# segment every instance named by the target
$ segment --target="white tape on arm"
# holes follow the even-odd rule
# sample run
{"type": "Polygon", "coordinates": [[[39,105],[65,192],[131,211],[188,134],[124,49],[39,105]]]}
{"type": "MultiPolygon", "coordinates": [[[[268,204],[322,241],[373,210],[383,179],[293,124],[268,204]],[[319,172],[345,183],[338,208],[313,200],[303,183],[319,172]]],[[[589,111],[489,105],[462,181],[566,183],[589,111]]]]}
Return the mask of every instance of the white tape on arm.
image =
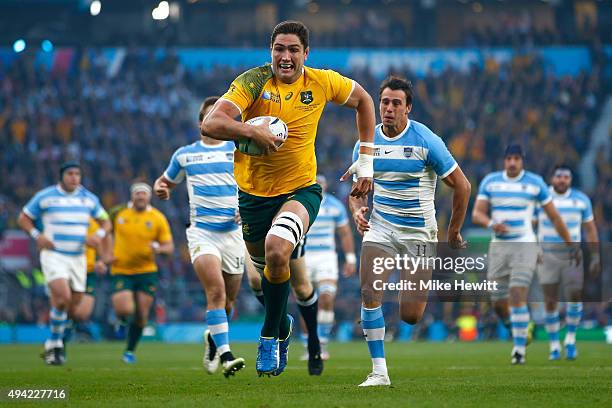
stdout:
{"type": "Polygon", "coordinates": [[[30,235],[32,239],[36,240],[40,235],[41,234],[39,230],[35,228],[33,228],[29,231],[29,235],[30,235]]]}
{"type": "Polygon", "coordinates": [[[373,162],[374,156],[372,155],[360,153],[357,160],[356,164],[357,164],[355,171],[357,178],[366,177],[373,177],[373,162]]]}

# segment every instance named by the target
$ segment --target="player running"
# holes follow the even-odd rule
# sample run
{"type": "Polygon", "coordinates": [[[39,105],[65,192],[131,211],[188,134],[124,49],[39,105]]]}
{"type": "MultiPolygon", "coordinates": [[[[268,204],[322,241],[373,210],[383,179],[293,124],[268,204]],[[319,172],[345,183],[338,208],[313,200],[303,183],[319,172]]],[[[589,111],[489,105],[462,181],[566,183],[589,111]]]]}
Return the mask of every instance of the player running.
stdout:
{"type": "Polygon", "coordinates": [[[357,128],[362,145],[359,152],[358,180],[350,194],[362,196],[372,189],[372,167],[373,151],[371,145],[375,122],[374,106],[371,98],[358,83],[333,71],[316,69],[303,66],[309,52],[307,28],[301,22],[285,21],[274,27],[270,43],[272,63],[248,70],[233,81],[229,89],[215,105],[202,124],[203,134],[222,140],[251,139],[265,152],[264,156],[250,156],[237,151],[235,155],[235,173],[239,191],[239,204],[244,239],[254,265],[263,276],[262,287],[265,300],[265,318],[260,337],[256,367],[258,374],[280,375],[286,366],[287,354],[293,319],[287,315],[287,301],[290,289],[289,257],[316,218],[322,197],[321,188],[316,182],[316,160],[314,148],[317,126],[326,103],[331,102],[356,110],[357,128]],[[264,115],[275,115],[288,125],[288,138],[280,150],[276,144],[282,140],[271,133],[267,123],[254,127],[234,119],[241,115],[242,121],[264,115]]]}
{"type": "Polygon", "coordinates": [[[111,210],[115,241],[113,254],[114,258],[111,269],[112,285],[112,303],[116,314],[122,322],[129,325],[127,335],[127,345],[122,358],[125,363],[132,364],[136,362],[134,352],[149,318],[149,312],[155,296],[158,282],[158,269],[155,258],[156,255],[172,255],[174,248],[171,231],[166,217],[158,210],[150,205],[152,191],[150,186],[143,182],[136,182],[130,187],[131,201],[124,205],[111,210]]]}
{"type": "MultiPolygon", "coordinates": [[[[86,287],[86,271],[85,244],[97,247],[104,241],[102,248],[110,248],[110,233],[111,226],[108,215],[100,203],[99,199],[81,185],[81,168],[77,162],[65,162],[60,169],[60,181],[57,185],[48,187],[40,191],[26,204],[18,218],[18,225],[34,239],[40,249],[40,258],[41,268],[45,277],[50,296],[50,320],[51,336],[45,341],[43,357],[47,365],[62,365],[65,361],[63,338],[69,310],[80,302],[86,287]],[[87,235],[90,217],[96,219],[101,227],[92,234],[87,235]]],[[[111,256],[110,251],[105,251],[102,255],[105,262],[110,262],[111,256]]]]}
{"type": "MultiPolygon", "coordinates": [[[[186,232],[192,264],[205,292],[207,303],[206,320],[209,328],[204,332],[205,350],[203,364],[209,374],[215,373],[221,361],[223,368],[223,373],[227,377],[242,369],[245,365],[244,358],[235,358],[230,350],[228,316],[232,316],[232,310],[239,291],[245,263],[245,248],[236,218],[238,205],[236,182],[233,175],[234,144],[230,142],[222,142],[202,134],[201,140],[177,149],[163,175],[156,180],[154,188],[158,198],[168,200],[171,191],[186,178],[190,208],[190,225],[186,232]]],[[[199,113],[199,125],[218,99],[218,97],[207,97],[202,104],[199,113]]]]}
{"type": "MultiPolygon", "coordinates": [[[[577,358],[576,339],[576,331],[582,316],[583,267],[581,263],[576,265],[571,252],[565,245],[549,218],[539,210],[538,215],[538,239],[543,251],[542,262],[536,271],[544,294],[546,312],[545,325],[549,338],[550,349],[549,360],[553,361],[561,359],[561,347],[559,339],[559,318],[558,305],[560,284],[562,283],[569,300],[567,304],[566,321],[567,332],[564,342],[566,359],[573,360],[577,358]]],[[[601,268],[598,247],[599,241],[598,234],[593,215],[590,199],[582,192],[572,187],[572,173],[569,167],[565,165],[557,165],[554,170],[550,191],[554,205],[568,228],[572,242],[577,243],[581,242],[581,227],[585,227],[586,235],[586,242],[592,245],[591,262],[588,269],[593,277],[599,274],[601,268]]]]}
{"type": "Polygon", "coordinates": [[[565,225],[554,205],[547,186],[540,176],[524,170],[524,155],[520,145],[512,144],[506,148],[504,156],[504,170],[489,174],[481,182],[472,216],[473,223],[492,230],[492,239],[489,249],[487,279],[497,282],[497,290],[490,292],[495,311],[505,325],[511,324],[511,330],[513,338],[512,364],[524,364],[530,315],[527,305],[527,295],[537,263],[538,249],[532,223],[536,205],[540,205],[551,221],[557,231],[568,246],[572,245],[571,238],[565,225]]]}
{"type": "MultiPolygon", "coordinates": [[[[384,80],[379,89],[381,123],[376,128],[375,139],[373,211],[369,221],[364,217],[369,210],[366,197],[350,197],[349,204],[358,231],[363,235],[360,272],[362,301],[361,312],[361,322],[373,364],[373,370],[359,387],[390,385],[384,350],[385,323],[382,308],[383,291],[373,283],[377,280],[386,281],[393,268],[378,272],[373,268],[375,260],[398,256],[424,259],[435,255],[437,239],[437,226],[434,203],[435,189],[438,176],[454,191],[452,213],[449,224],[447,237],[449,245],[456,249],[465,247],[460,231],[463,224],[471,189],[469,182],[441,139],[423,124],[409,119],[413,98],[411,82],[399,77],[391,76],[384,80]]],[[[414,324],[420,321],[427,303],[427,291],[401,291],[399,295],[400,317],[407,323],[414,324]]],[[[432,271],[426,263],[413,271],[402,270],[402,278],[417,283],[431,278],[432,271]]],[[[341,178],[345,181],[354,170],[352,166],[341,178]]],[[[354,161],[360,145],[356,144],[353,154],[354,161]]]]}
{"type": "Polygon", "coordinates": [[[322,349],[321,356],[325,361],[330,357],[327,348],[334,323],[334,303],[337,290],[338,272],[338,255],[336,251],[335,233],[338,232],[343,250],[345,259],[343,271],[343,275],[346,279],[356,272],[356,260],[353,236],[344,204],[327,192],[327,179],[320,173],[317,177],[317,182],[322,186],[323,198],[317,219],[310,229],[306,236],[305,257],[309,278],[317,287],[319,294],[318,326],[322,349]]]}

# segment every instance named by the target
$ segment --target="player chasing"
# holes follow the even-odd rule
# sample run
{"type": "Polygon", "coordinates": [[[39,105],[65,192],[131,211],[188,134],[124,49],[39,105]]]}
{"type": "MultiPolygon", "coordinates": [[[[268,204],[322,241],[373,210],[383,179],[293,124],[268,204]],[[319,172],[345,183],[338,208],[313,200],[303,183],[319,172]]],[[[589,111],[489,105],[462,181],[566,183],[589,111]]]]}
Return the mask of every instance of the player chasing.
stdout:
{"type": "MultiPolygon", "coordinates": [[[[317,177],[317,182],[322,186],[323,198],[317,219],[308,232],[306,238],[305,257],[309,280],[315,284],[319,293],[318,327],[319,331],[318,336],[321,342],[321,356],[323,360],[329,359],[329,353],[327,349],[335,319],[334,308],[334,303],[337,290],[338,272],[338,256],[336,250],[335,235],[338,231],[345,259],[343,271],[343,275],[346,279],[356,272],[356,260],[353,236],[345,207],[342,203],[327,191],[327,179],[320,173],[317,177]]],[[[310,328],[308,334],[310,338],[310,328]]]]}
{"type": "Polygon", "coordinates": [[[536,205],[540,205],[569,250],[573,253],[571,237],[553,202],[547,186],[540,176],[524,170],[524,155],[520,145],[512,144],[506,148],[504,156],[504,170],[489,174],[481,182],[472,216],[473,223],[492,230],[492,238],[488,253],[489,265],[486,279],[497,282],[497,290],[490,293],[496,313],[506,326],[511,325],[513,344],[511,364],[524,364],[530,315],[527,305],[528,292],[536,267],[538,255],[538,248],[532,225],[536,205]]]}
{"type": "MultiPolygon", "coordinates": [[[[366,197],[350,197],[349,204],[357,229],[363,236],[360,271],[362,304],[361,309],[361,321],[372,362],[372,371],[359,387],[390,385],[384,350],[385,324],[382,308],[383,291],[375,289],[374,280],[386,281],[393,269],[387,269],[380,275],[374,273],[373,264],[375,258],[393,257],[397,255],[421,258],[435,256],[437,237],[437,226],[434,203],[435,190],[438,176],[453,190],[453,202],[447,237],[449,245],[455,249],[465,248],[466,244],[460,233],[464,220],[471,189],[469,182],[441,139],[423,124],[409,119],[413,99],[412,84],[403,78],[391,76],[384,80],[379,89],[381,123],[376,128],[374,143],[375,148],[373,210],[369,221],[364,217],[369,210],[366,197]]],[[[399,292],[400,319],[410,324],[415,324],[421,319],[427,303],[427,292],[420,290],[399,292]]],[[[425,262],[425,267],[414,271],[401,271],[404,279],[416,282],[431,279],[432,271],[425,262]]],[[[345,181],[354,170],[354,164],[340,179],[345,181]]],[[[353,160],[357,159],[358,143],[353,151],[353,160]]]]}
{"type": "Polygon", "coordinates": [[[143,182],[136,182],[130,187],[131,199],[126,205],[114,208],[111,212],[115,241],[111,271],[113,295],[112,302],[116,315],[124,325],[128,325],[127,344],[122,359],[127,364],[136,363],[135,351],[149,318],[149,312],[154,300],[158,282],[158,268],[155,259],[156,255],[172,255],[174,246],[170,229],[167,219],[160,211],[150,205],[152,191],[150,186],[143,182]]]}
{"type": "MultiPolygon", "coordinates": [[[[548,334],[550,347],[549,360],[554,361],[561,359],[561,346],[559,338],[559,330],[560,326],[558,306],[560,288],[562,283],[568,300],[566,314],[566,324],[567,332],[564,342],[566,359],[571,360],[577,359],[576,334],[582,315],[583,263],[576,264],[571,251],[565,245],[548,217],[540,211],[538,217],[538,239],[543,251],[542,262],[536,271],[544,294],[546,315],[545,326],[548,334]]],[[[591,262],[589,266],[590,277],[596,277],[600,272],[599,240],[590,199],[582,192],[571,187],[573,174],[567,165],[557,165],[554,170],[550,192],[555,207],[569,230],[572,242],[580,243],[582,239],[581,226],[586,230],[586,241],[591,249],[591,262]]]]}
{"type": "MultiPolygon", "coordinates": [[[[245,366],[244,358],[235,358],[230,350],[228,318],[232,316],[232,310],[239,291],[245,262],[245,248],[236,218],[238,209],[237,188],[234,176],[234,144],[230,142],[222,142],[202,134],[200,141],[181,147],[174,153],[164,174],[156,180],[154,187],[156,196],[161,199],[168,200],[172,190],[186,178],[190,209],[190,224],[186,232],[192,264],[205,293],[207,301],[206,319],[208,327],[204,334],[205,350],[203,361],[204,367],[209,374],[216,372],[221,361],[225,377],[233,375],[245,366]]],[[[199,124],[218,99],[218,97],[207,97],[202,104],[199,113],[199,124]]]]}
{"type": "Polygon", "coordinates": [[[287,314],[287,301],[290,289],[290,256],[316,218],[322,198],[321,188],[316,182],[316,160],[314,147],[318,122],[326,102],[333,102],[356,110],[356,121],[361,145],[356,172],[358,179],[350,194],[360,197],[372,189],[372,170],[373,150],[371,145],[375,122],[374,106],[371,98],[358,83],[333,71],[316,69],[303,66],[309,52],[309,30],[300,22],[284,21],[275,27],[271,36],[271,63],[248,70],[233,81],[229,89],[203,121],[202,133],[221,140],[250,141],[259,146],[263,156],[249,156],[238,150],[235,154],[235,173],[239,191],[239,204],[244,239],[253,263],[262,276],[262,288],[265,301],[265,317],[259,341],[256,369],[259,374],[280,375],[285,369],[293,318],[287,314]],[[288,137],[282,147],[277,146],[283,139],[272,134],[266,122],[255,127],[235,119],[240,115],[243,122],[258,116],[274,115],[288,125],[288,137]]]}
{"type": "Polygon", "coordinates": [[[45,341],[43,358],[47,365],[62,365],[65,361],[63,338],[69,310],[80,302],[86,287],[86,271],[85,244],[103,249],[102,257],[105,262],[110,262],[110,236],[111,226],[108,215],[100,203],[99,199],[81,185],[81,166],[75,162],[65,162],[60,169],[60,182],[56,185],[48,187],[38,192],[24,207],[18,219],[18,225],[34,239],[40,249],[40,262],[50,295],[50,337],[45,341]],[[93,234],[87,235],[89,223],[91,216],[102,226],[93,234]]]}

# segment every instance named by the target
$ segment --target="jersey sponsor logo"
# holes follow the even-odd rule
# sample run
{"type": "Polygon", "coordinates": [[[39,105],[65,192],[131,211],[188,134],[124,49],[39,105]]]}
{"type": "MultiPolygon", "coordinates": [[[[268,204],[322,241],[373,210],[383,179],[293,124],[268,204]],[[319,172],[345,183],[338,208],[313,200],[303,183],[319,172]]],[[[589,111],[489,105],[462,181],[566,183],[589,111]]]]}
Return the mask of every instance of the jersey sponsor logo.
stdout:
{"type": "Polygon", "coordinates": [[[293,92],[289,92],[285,97],[284,99],[287,101],[291,99],[293,95],[293,92]]]}
{"type": "Polygon", "coordinates": [[[309,91],[303,91],[300,93],[301,99],[300,99],[303,104],[308,105],[313,102],[313,98],[312,91],[308,90],[309,91]]]}
{"type": "Polygon", "coordinates": [[[271,98],[270,93],[268,91],[264,91],[262,94],[262,99],[266,100],[270,100],[271,98]]]}
{"type": "Polygon", "coordinates": [[[411,157],[411,156],[413,152],[413,148],[411,147],[404,147],[403,152],[405,157],[407,158],[411,157]]]}
{"type": "Polygon", "coordinates": [[[153,223],[151,221],[147,221],[146,220],[145,225],[149,230],[153,228],[153,223]]]}
{"type": "Polygon", "coordinates": [[[386,155],[392,153],[393,151],[393,149],[389,150],[384,149],[386,150],[384,152],[386,155]]]}
{"type": "Polygon", "coordinates": [[[187,155],[185,161],[186,159],[186,163],[190,163],[199,162],[204,160],[204,155],[200,154],[196,155],[187,155]]]}

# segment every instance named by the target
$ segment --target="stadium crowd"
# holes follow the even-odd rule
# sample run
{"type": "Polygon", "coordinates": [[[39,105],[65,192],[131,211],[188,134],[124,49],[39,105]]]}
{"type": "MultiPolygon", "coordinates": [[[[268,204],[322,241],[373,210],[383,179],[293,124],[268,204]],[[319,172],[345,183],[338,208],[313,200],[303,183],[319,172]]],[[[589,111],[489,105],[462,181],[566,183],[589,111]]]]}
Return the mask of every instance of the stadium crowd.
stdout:
{"type": "MultiPolygon", "coordinates": [[[[424,30],[422,25],[413,23],[424,17],[413,10],[406,9],[392,11],[383,7],[377,8],[353,6],[349,8],[327,8],[318,14],[306,15],[289,11],[287,17],[301,19],[314,25],[319,15],[324,14],[327,22],[333,16],[334,24],[317,24],[317,29],[312,31],[311,41],[319,47],[405,47],[441,45],[478,47],[507,46],[517,47],[580,44],[588,44],[599,39],[610,39],[610,28],[586,18],[579,24],[567,18],[553,17],[544,18],[533,9],[525,8],[519,10],[487,13],[477,20],[472,12],[460,9],[445,12],[459,17],[460,25],[451,22],[452,30],[457,35],[447,36],[441,35],[439,30],[424,30]]],[[[232,25],[238,17],[215,12],[201,17],[207,21],[199,27],[198,35],[205,39],[211,46],[228,46],[257,47],[267,41],[267,33],[254,34],[256,27],[237,29],[232,25]]],[[[438,15],[432,27],[445,19],[442,15],[438,15]]],[[[156,44],[155,38],[145,39],[156,44]]],[[[430,14],[424,18],[433,19],[430,14]]]]}
{"type": "MultiPolygon", "coordinates": [[[[65,159],[79,159],[83,166],[85,186],[98,194],[107,209],[128,199],[130,183],[135,179],[153,181],[163,170],[176,147],[198,138],[197,109],[200,98],[223,93],[238,71],[220,67],[210,70],[186,71],[172,53],[159,62],[150,51],[132,49],[115,75],[108,75],[110,62],[101,53],[85,50],[73,66],[63,72],[45,70],[27,55],[10,65],[0,65],[0,173],[4,175],[0,188],[0,228],[13,228],[22,205],[39,189],[57,181],[59,165],[65,159]]],[[[589,136],[605,96],[609,91],[601,75],[602,67],[597,64],[591,73],[570,77],[557,77],[534,55],[524,54],[505,64],[488,61],[483,68],[474,67],[467,73],[451,70],[414,81],[415,102],[411,117],[428,125],[444,139],[474,187],[487,172],[501,168],[501,153],[508,142],[519,141],[527,150],[526,168],[546,177],[557,162],[566,162],[576,168],[589,143],[589,136]]],[[[178,250],[173,258],[160,260],[160,284],[157,308],[157,320],[180,321],[202,321],[204,299],[191,266],[185,246],[184,226],[188,220],[187,192],[179,187],[169,202],[153,202],[170,220],[178,250]]],[[[350,186],[336,182],[349,164],[352,148],[356,139],[353,114],[331,107],[325,115],[318,132],[317,149],[319,168],[330,181],[330,191],[345,202],[350,186]]],[[[591,196],[602,242],[610,241],[612,230],[609,163],[600,155],[597,162],[598,186],[591,196]]],[[[21,285],[24,295],[14,297],[19,304],[0,310],[0,322],[37,322],[45,318],[47,311],[39,299],[45,292],[34,284],[27,290],[21,285]]],[[[354,279],[341,282],[337,320],[354,320],[359,313],[359,283],[354,279]]],[[[450,210],[448,191],[442,186],[438,190],[437,210],[442,241],[450,210]]],[[[258,304],[245,284],[238,303],[238,315],[258,314],[258,304]]],[[[376,99],[379,81],[366,71],[345,73],[362,83],[376,99]]],[[[99,296],[95,319],[106,318],[108,299],[99,296]]],[[[403,76],[414,77],[408,72],[400,72],[403,76]]]]}

